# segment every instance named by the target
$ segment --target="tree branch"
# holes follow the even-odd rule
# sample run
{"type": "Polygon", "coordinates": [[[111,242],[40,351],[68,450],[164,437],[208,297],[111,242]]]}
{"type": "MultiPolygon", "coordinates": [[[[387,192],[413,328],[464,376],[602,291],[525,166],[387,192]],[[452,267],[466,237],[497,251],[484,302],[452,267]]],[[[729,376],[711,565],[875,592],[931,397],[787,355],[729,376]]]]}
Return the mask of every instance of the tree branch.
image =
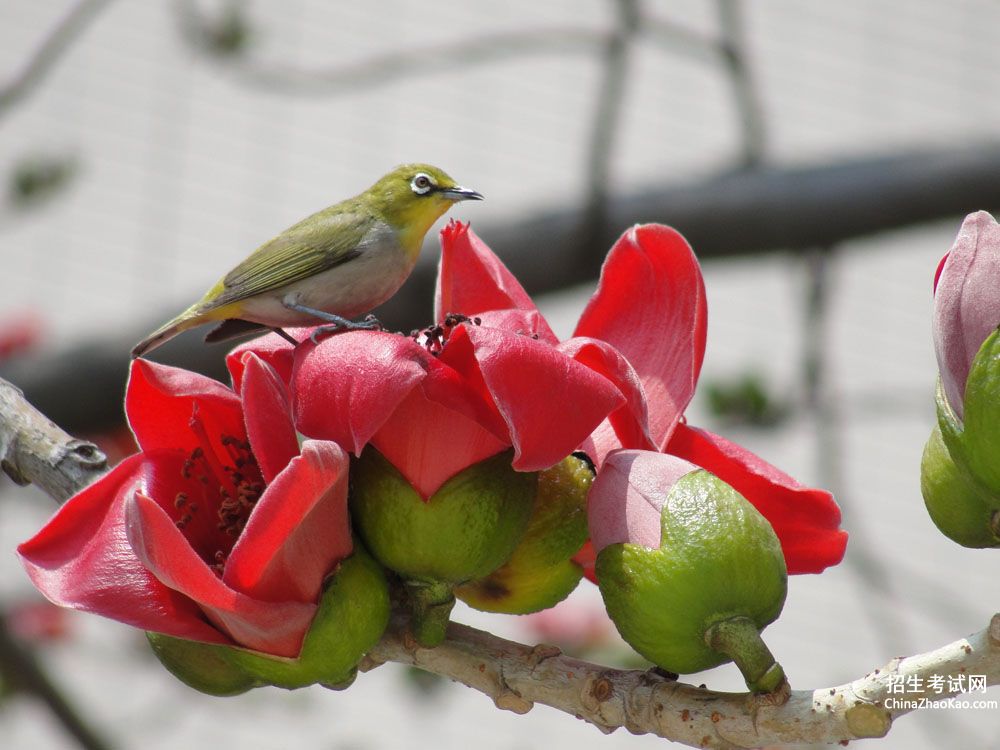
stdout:
{"type": "Polygon", "coordinates": [[[111,0],[80,0],[63,19],[55,25],[41,44],[34,52],[20,71],[0,88],[0,118],[41,83],[61,58],[111,0]]]}
{"type": "Polygon", "coordinates": [[[107,463],[105,455],[93,443],[74,439],[45,417],[25,400],[20,390],[0,378],[0,469],[18,484],[33,483],[61,503],[106,472],[107,463]]]}
{"type": "Polygon", "coordinates": [[[761,747],[798,743],[832,743],[886,735],[894,719],[912,711],[921,698],[940,701],[957,692],[936,692],[927,685],[934,674],[944,678],[944,685],[957,675],[985,675],[988,685],[1000,684],[1000,613],[985,630],[927,653],[898,658],[852,682],[828,688],[792,691],[788,701],[780,706],[745,694],[715,692],[667,679],[655,671],[616,670],[565,656],[556,647],[545,645],[529,647],[459,624],[450,624],[446,641],[434,649],[419,648],[398,622],[369,655],[364,670],[386,661],[401,662],[450,678],[488,695],[499,708],[524,714],[539,702],[583,719],[608,733],[621,726],[636,734],[650,733],[699,748],[761,747]],[[928,688],[899,695],[890,692],[893,684],[907,684],[908,680],[928,688]],[[914,702],[894,708],[896,699],[914,702]]]}
{"type": "MultiPolygon", "coordinates": [[[[852,682],[828,688],[793,691],[785,702],[735,693],[718,693],[668,679],[655,671],[618,670],[564,656],[557,647],[546,645],[526,646],[459,624],[450,624],[446,641],[435,649],[420,648],[407,633],[405,622],[399,616],[362,665],[364,671],[390,661],[411,665],[455,680],[489,696],[499,708],[525,714],[538,702],[584,719],[606,732],[625,726],[632,733],[650,733],[697,747],[726,748],[813,742],[836,742],[886,735],[894,719],[913,710],[921,699],[936,700],[960,693],[949,682],[958,675],[982,675],[986,685],[1000,684],[1000,614],[996,614],[987,629],[923,655],[898,658],[852,682]],[[936,675],[948,689],[938,693],[932,687],[936,675]],[[893,693],[894,683],[909,686],[904,696],[893,693]]],[[[5,468],[20,482],[33,481],[59,501],[86,486],[105,471],[87,451],[82,457],[75,441],[26,402],[16,388],[0,380],[0,452],[5,468]]]]}

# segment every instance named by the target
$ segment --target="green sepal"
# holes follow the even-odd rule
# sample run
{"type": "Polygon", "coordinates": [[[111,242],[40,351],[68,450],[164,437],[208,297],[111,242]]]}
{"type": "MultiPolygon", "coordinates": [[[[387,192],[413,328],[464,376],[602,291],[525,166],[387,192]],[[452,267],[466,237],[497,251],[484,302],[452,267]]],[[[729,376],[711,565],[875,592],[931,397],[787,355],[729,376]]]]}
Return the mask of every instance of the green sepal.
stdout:
{"type": "Polygon", "coordinates": [[[350,505],[354,524],[371,553],[386,567],[409,579],[456,585],[485,576],[506,562],[521,539],[530,518],[537,485],[537,474],[518,472],[511,467],[512,451],[505,451],[467,468],[444,483],[432,497],[425,501],[410,485],[400,472],[376,450],[369,446],[352,465],[350,505]]]}
{"type": "Polygon", "coordinates": [[[479,610],[508,614],[525,614],[546,609],[560,602],[574,590],[582,576],[582,567],[571,560],[587,539],[587,494],[595,476],[589,464],[580,458],[571,455],[555,466],[539,473],[536,499],[528,526],[520,542],[507,562],[489,575],[457,588],[454,594],[467,604],[479,610]]]}
{"type": "Polygon", "coordinates": [[[939,392],[937,399],[938,417],[945,443],[957,464],[994,497],[1000,497],[1000,332],[994,330],[982,344],[973,361],[966,383],[963,407],[963,419],[960,424],[952,412],[943,393],[939,392]]]}
{"type": "Polygon", "coordinates": [[[997,514],[1000,510],[1000,502],[975,480],[972,476],[957,465],[948,449],[940,427],[936,427],[932,432],[925,446],[921,462],[921,489],[927,511],[937,528],[946,536],[961,545],[972,548],[979,548],[1000,546],[997,525],[997,514]]]}
{"type": "Polygon", "coordinates": [[[390,609],[389,596],[384,571],[356,540],[354,551],[326,582],[319,607],[297,658],[284,658],[238,647],[189,641],[155,633],[147,633],[153,652],[170,672],[194,689],[213,695],[225,696],[238,694],[255,687],[270,685],[292,689],[319,683],[332,688],[342,688],[355,679],[357,665],[365,654],[378,642],[388,624],[390,609]]]}
{"type": "Polygon", "coordinates": [[[611,544],[600,551],[596,561],[596,574],[607,611],[623,638],[640,654],[667,671],[678,673],[693,673],[730,661],[729,656],[708,646],[705,634],[717,623],[739,617],[750,619],[759,632],[780,614],[787,590],[787,572],[781,546],[769,522],[732,487],[702,469],[686,474],[671,488],[661,511],[661,548],[651,549],[628,543],[611,544]]]}

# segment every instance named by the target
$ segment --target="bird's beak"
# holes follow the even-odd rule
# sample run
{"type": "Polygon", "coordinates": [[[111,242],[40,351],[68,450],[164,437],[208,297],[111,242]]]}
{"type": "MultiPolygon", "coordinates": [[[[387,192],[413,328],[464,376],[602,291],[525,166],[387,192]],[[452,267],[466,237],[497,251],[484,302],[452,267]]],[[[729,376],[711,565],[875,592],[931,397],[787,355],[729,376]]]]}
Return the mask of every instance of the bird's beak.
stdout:
{"type": "Polygon", "coordinates": [[[448,188],[444,188],[439,191],[445,197],[457,202],[467,200],[484,200],[483,195],[476,191],[471,189],[459,186],[455,186],[448,188]]]}

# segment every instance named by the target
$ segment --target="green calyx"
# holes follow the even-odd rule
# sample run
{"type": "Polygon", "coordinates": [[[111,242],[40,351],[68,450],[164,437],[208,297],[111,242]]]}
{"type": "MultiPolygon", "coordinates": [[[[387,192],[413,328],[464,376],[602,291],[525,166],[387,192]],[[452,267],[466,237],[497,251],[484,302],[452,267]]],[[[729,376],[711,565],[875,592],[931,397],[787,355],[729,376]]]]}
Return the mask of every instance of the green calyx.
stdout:
{"type": "Polygon", "coordinates": [[[784,679],[759,637],[759,632],[779,615],[786,595],[787,573],[780,544],[769,522],[732,487],[702,469],[683,476],[671,489],[661,511],[661,547],[655,550],[627,543],[609,545],[597,554],[596,573],[607,610],[623,638],[644,657],[672,673],[693,673],[733,660],[740,667],[751,690],[767,693],[784,679]]]}
{"type": "Polygon", "coordinates": [[[513,471],[511,451],[505,451],[462,471],[443,484],[426,502],[379,452],[369,446],[352,467],[351,511],[354,524],[372,554],[386,567],[402,576],[411,594],[412,632],[422,645],[433,646],[443,640],[454,587],[489,575],[510,559],[530,520],[538,483],[538,474],[513,471]]]}
{"type": "Polygon", "coordinates": [[[357,666],[363,657],[380,639],[388,623],[390,610],[388,590],[383,570],[356,541],[353,554],[342,562],[336,572],[328,579],[316,614],[297,658],[292,659],[273,656],[243,648],[189,641],[155,633],[146,633],[153,652],[165,667],[183,682],[201,692],[220,696],[235,695],[256,687],[268,685],[291,689],[317,684],[333,688],[346,687],[355,679],[357,666]]]}
{"type": "Polygon", "coordinates": [[[964,470],[952,457],[940,427],[935,427],[925,446],[921,462],[921,490],[927,511],[937,528],[946,536],[957,543],[970,548],[1000,547],[1000,504],[997,497],[984,488],[968,470],[964,470]]]}
{"type": "Polygon", "coordinates": [[[539,473],[536,499],[528,526],[516,549],[505,564],[487,576],[459,587],[455,592],[462,601],[478,610],[510,614],[526,614],[552,607],[571,593],[582,577],[582,567],[571,559],[587,539],[587,494],[594,477],[589,464],[578,457],[570,456],[549,469],[539,473]]]}
{"type": "Polygon", "coordinates": [[[966,384],[964,403],[964,422],[959,420],[950,405],[940,383],[936,392],[937,424],[925,447],[921,464],[921,490],[929,515],[941,532],[954,541],[966,547],[979,548],[1000,546],[1000,420],[1000,336],[995,330],[983,344],[973,362],[966,384]]]}
{"type": "Polygon", "coordinates": [[[963,408],[963,422],[958,422],[940,388],[937,398],[938,421],[950,453],[956,462],[993,496],[1000,496],[1000,409],[1000,332],[994,331],[984,342],[973,361],[966,384],[963,408]]]}

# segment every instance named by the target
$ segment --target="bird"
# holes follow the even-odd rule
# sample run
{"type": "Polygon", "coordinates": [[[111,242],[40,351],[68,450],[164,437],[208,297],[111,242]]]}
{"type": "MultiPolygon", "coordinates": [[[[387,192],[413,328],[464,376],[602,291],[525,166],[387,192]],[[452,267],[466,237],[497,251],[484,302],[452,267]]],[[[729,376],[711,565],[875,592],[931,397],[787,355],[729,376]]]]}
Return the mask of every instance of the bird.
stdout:
{"type": "Polygon", "coordinates": [[[139,342],[131,351],[132,359],[142,356],[186,330],[213,322],[219,324],[205,336],[206,341],[219,341],[269,328],[294,344],[298,343],[282,327],[321,324],[312,337],[339,331],[381,327],[372,315],[360,321],[353,320],[388,300],[412,272],[426,234],[435,221],[457,202],[484,199],[481,193],[457,184],[445,171],[428,164],[414,163],[398,166],[360,194],[312,214],[263,244],[207,291],[202,298],[139,342]]]}

